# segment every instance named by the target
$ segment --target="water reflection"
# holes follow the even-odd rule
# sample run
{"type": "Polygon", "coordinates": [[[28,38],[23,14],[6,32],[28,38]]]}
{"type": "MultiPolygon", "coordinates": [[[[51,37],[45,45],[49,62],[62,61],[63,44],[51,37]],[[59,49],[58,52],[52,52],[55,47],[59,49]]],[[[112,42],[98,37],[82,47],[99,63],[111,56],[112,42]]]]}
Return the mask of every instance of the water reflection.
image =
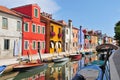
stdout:
{"type": "Polygon", "coordinates": [[[68,61],[64,61],[66,62],[56,63],[52,63],[46,64],[43,66],[42,66],[35,68],[22,72],[12,72],[5,74],[0,77],[1,80],[72,80],[72,79],[75,75],[77,72],[79,68],[79,61],[74,61],[72,62],[68,61]]]}

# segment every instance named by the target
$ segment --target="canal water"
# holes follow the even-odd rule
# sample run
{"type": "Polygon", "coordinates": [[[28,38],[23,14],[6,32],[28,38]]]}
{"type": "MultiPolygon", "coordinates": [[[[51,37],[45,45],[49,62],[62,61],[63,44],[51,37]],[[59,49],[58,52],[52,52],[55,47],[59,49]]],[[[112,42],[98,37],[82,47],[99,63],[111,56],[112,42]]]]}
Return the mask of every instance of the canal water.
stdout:
{"type": "Polygon", "coordinates": [[[72,80],[72,79],[75,75],[79,69],[80,67],[80,61],[64,61],[66,62],[54,63],[48,63],[44,65],[39,67],[33,68],[32,69],[20,72],[13,72],[13,71],[2,75],[1,77],[0,75],[0,80],[72,80]]]}

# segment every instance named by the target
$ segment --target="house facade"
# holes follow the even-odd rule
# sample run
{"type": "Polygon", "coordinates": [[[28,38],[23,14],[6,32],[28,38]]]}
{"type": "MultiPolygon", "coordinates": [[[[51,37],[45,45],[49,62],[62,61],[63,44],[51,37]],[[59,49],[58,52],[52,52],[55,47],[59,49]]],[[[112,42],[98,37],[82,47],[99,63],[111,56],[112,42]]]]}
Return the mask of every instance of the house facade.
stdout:
{"type": "Polygon", "coordinates": [[[79,33],[79,29],[75,27],[72,28],[73,35],[72,33],[73,37],[73,46],[72,50],[73,52],[77,52],[78,51],[79,43],[78,45],[79,35],[78,37],[79,33]]]}
{"type": "MultiPolygon", "coordinates": [[[[65,22],[64,20],[60,20],[59,22],[60,22],[65,25],[63,27],[62,29],[63,33],[63,52],[69,52],[70,50],[70,25],[65,22]]],[[[68,23],[70,23],[69,20],[68,23]]]]}
{"type": "Polygon", "coordinates": [[[22,25],[22,21],[21,16],[17,14],[11,10],[3,6],[0,6],[0,58],[8,58],[16,56],[21,55],[21,48],[22,44],[21,46],[22,36],[22,30],[21,32],[22,25]]]}
{"type": "Polygon", "coordinates": [[[22,29],[22,33],[23,31],[22,38],[22,55],[29,55],[27,54],[33,55],[38,53],[39,51],[41,54],[45,53],[45,24],[41,22],[40,17],[40,11],[41,11],[40,7],[36,4],[28,4],[30,5],[21,6],[14,8],[11,9],[22,15],[22,22],[23,20],[22,29]]]}
{"type": "Polygon", "coordinates": [[[62,28],[63,24],[52,19],[52,16],[50,14],[43,12],[45,13],[40,13],[42,14],[41,17],[41,21],[45,23],[46,27],[46,34],[45,37],[46,35],[45,41],[46,39],[46,53],[57,53],[62,52],[62,36],[63,36],[62,32],[62,28]]]}

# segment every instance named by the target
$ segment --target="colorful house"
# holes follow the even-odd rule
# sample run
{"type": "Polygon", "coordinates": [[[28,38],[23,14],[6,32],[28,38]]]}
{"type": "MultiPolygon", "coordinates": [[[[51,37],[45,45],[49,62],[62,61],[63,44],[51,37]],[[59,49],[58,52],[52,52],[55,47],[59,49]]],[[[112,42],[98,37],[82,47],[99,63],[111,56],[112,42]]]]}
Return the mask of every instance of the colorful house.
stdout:
{"type": "Polygon", "coordinates": [[[21,16],[17,14],[11,10],[3,6],[0,6],[0,58],[10,58],[16,56],[21,55],[21,44],[22,34],[21,30],[22,24],[21,16]]]}
{"type": "Polygon", "coordinates": [[[43,21],[45,23],[46,27],[46,39],[45,37],[46,43],[46,53],[57,53],[62,52],[62,35],[63,37],[62,32],[62,28],[63,24],[61,24],[61,23],[56,21],[51,18],[51,15],[50,15],[46,13],[42,13],[41,17],[41,21],[43,21]]]}
{"type": "Polygon", "coordinates": [[[84,34],[82,30],[82,26],[81,25],[79,29],[78,40],[78,46],[80,52],[81,50],[81,53],[84,49],[84,34]]]}
{"type": "Polygon", "coordinates": [[[26,5],[13,8],[11,9],[13,10],[22,16],[22,22],[23,20],[22,29],[22,33],[23,31],[22,38],[22,55],[26,55],[28,54],[32,55],[33,54],[37,54],[39,52],[44,53],[45,51],[45,24],[41,22],[40,13],[41,9],[40,8],[37,4],[28,4],[30,5],[26,5]]]}
{"type": "Polygon", "coordinates": [[[68,19],[68,24],[63,20],[58,21],[65,25],[63,27],[62,29],[63,33],[63,52],[69,52],[70,50],[70,35],[71,37],[70,32],[70,24],[73,23],[69,20],[68,19]]]}
{"type": "Polygon", "coordinates": [[[79,33],[79,29],[75,27],[73,27],[72,29],[73,35],[72,33],[73,37],[73,46],[72,51],[77,52],[78,50],[79,45],[78,44],[79,36],[78,38],[79,33]]]}

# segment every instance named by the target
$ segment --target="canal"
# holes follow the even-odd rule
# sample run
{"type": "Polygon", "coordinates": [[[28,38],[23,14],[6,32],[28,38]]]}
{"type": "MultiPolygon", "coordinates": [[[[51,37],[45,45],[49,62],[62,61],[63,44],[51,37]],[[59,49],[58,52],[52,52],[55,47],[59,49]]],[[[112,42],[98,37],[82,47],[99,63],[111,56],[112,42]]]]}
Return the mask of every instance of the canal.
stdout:
{"type": "Polygon", "coordinates": [[[72,80],[72,79],[75,75],[79,69],[80,67],[80,61],[73,61],[67,60],[69,61],[66,61],[58,63],[48,63],[42,66],[30,69],[25,71],[19,72],[14,71],[4,74],[1,76],[0,75],[0,80],[72,80]]]}

